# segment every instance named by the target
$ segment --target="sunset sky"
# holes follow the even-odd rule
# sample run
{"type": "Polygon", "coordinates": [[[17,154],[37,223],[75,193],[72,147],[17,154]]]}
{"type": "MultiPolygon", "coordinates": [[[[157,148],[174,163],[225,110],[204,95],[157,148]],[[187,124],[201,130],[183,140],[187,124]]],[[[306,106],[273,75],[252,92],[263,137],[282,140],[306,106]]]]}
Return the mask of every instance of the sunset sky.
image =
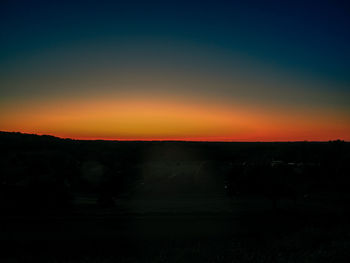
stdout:
{"type": "Polygon", "coordinates": [[[263,141],[285,141],[350,139],[350,5],[343,1],[122,1],[28,1],[5,0],[0,2],[0,130],[52,135],[80,139],[147,140],[263,141]]]}

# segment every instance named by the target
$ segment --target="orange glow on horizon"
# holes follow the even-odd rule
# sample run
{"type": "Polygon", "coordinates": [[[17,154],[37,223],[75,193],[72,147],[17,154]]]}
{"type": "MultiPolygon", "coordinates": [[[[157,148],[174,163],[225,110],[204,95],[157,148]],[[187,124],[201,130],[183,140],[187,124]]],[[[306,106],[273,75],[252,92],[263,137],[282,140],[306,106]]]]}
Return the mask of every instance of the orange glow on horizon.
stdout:
{"type": "Polygon", "coordinates": [[[38,103],[28,103],[20,107],[7,107],[7,116],[0,116],[0,130],[52,135],[65,138],[80,139],[127,140],[140,140],[144,141],[161,140],[200,141],[299,141],[306,140],[321,141],[337,139],[350,140],[350,125],[345,114],[341,116],[326,112],[283,109],[284,108],[271,109],[260,107],[256,105],[233,105],[204,102],[192,102],[184,100],[165,98],[160,99],[149,95],[130,98],[99,97],[76,100],[54,100],[38,103]]]}

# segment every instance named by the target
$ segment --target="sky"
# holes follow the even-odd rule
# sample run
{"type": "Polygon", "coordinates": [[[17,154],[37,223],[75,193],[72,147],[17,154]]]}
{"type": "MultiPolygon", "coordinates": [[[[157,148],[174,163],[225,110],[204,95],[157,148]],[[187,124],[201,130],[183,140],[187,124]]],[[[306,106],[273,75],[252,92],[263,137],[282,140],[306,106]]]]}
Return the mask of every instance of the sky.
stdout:
{"type": "Polygon", "coordinates": [[[53,135],[66,138],[83,139],[134,140],[254,141],[322,141],[338,139],[350,141],[350,5],[343,1],[105,1],[28,1],[2,0],[0,7],[0,130],[53,135]]]}

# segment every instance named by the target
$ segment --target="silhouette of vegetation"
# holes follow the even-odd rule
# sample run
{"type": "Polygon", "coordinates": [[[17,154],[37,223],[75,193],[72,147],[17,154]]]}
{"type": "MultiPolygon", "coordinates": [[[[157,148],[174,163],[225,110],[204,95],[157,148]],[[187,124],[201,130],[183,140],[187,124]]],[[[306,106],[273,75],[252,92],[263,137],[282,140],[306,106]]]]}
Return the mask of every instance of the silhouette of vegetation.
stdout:
{"type": "Polygon", "coordinates": [[[208,194],[225,190],[229,196],[236,197],[247,195],[256,195],[270,199],[275,207],[280,199],[290,199],[295,203],[305,198],[310,198],[315,195],[327,192],[346,198],[350,184],[349,176],[350,150],[349,143],[339,140],[327,142],[258,143],[172,142],[135,142],[83,141],[17,133],[0,132],[1,156],[1,169],[2,207],[28,208],[33,207],[45,209],[71,206],[75,195],[84,194],[94,194],[98,196],[98,203],[104,206],[113,205],[114,199],[123,196],[131,196],[141,183],[152,184],[154,188],[161,188],[167,185],[166,191],[175,191],[200,192],[208,194]],[[144,179],[147,168],[150,173],[144,179]]]}
{"type": "MultiPolygon", "coordinates": [[[[153,261],[181,261],[202,262],[209,259],[213,262],[292,262],[325,261],[338,255],[339,263],[346,258],[349,238],[350,176],[350,143],[338,140],[326,142],[278,142],[241,143],[199,142],[164,142],[84,141],[17,133],[0,132],[0,208],[3,214],[0,218],[3,228],[3,241],[8,253],[21,246],[25,255],[32,255],[38,246],[47,248],[47,255],[38,252],[43,258],[54,253],[80,257],[97,258],[95,262],[105,262],[105,255],[111,255],[111,260],[136,262],[153,261]],[[24,239],[49,241],[44,245],[21,243],[24,239]],[[65,248],[59,252],[46,246],[61,242],[65,248]],[[184,251],[181,258],[176,257],[180,248],[184,251]],[[31,232],[35,228],[35,237],[31,232]],[[257,244],[253,239],[261,240],[257,244]]],[[[60,256],[55,262],[72,262],[60,256]]]]}

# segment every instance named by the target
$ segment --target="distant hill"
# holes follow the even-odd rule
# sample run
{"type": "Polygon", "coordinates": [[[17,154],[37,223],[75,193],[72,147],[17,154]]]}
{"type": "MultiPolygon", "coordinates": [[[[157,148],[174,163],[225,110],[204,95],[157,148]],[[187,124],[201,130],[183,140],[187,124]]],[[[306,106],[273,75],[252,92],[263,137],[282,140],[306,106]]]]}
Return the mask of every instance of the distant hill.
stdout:
{"type": "Polygon", "coordinates": [[[350,143],[339,140],[327,142],[218,142],[195,142],[173,141],[116,141],[94,140],[82,140],[64,139],[49,135],[44,135],[28,134],[17,132],[0,132],[0,144],[1,148],[0,152],[19,150],[25,151],[34,150],[56,150],[73,153],[79,155],[111,155],[115,158],[134,160],[214,160],[241,161],[252,161],[261,162],[275,160],[282,160],[288,162],[319,162],[325,159],[336,159],[338,155],[347,156],[350,150],[350,143]]]}

